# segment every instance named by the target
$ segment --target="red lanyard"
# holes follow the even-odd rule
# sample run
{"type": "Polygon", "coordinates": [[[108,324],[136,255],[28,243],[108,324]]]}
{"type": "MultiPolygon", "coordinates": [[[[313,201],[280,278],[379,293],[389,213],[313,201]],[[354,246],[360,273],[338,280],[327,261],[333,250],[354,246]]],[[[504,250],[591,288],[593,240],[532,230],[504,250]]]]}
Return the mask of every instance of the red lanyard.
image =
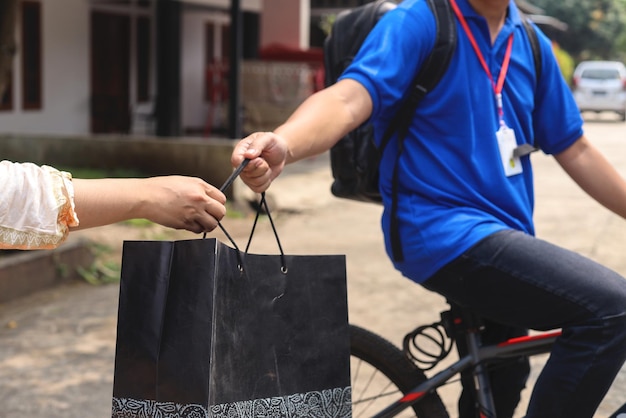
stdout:
{"type": "Polygon", "coordinates": [[[498,114],[501,124],[503,124],[503,116],[502,93],[503,87],[508,70],[511,55],[513,39],[513,32],[509,37],[507,47],[498,79],[497,83],[495,82],[491,73],[471,31],[455,0],[450,0],[451,5],[458,19],[468,37],[473,48],[484,70],[491,81],[497,102],[498,114]]]}

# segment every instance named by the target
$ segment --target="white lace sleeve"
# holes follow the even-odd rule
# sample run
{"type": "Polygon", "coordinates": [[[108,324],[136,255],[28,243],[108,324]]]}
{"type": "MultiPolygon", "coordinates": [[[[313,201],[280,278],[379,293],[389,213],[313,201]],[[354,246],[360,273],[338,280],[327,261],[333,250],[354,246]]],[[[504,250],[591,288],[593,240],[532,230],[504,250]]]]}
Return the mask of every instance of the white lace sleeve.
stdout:
{"type": "Polygon", "coordinates": [[[0,232],[0,249],[48,249],[56,247],[65,240],[69,231],[69,227],[78,225],[78,219],[74,209],[74,193],[71,174],[48,166],[40,166],[30,163],[15,163],[7,161],[0,161],[0,232]]]}

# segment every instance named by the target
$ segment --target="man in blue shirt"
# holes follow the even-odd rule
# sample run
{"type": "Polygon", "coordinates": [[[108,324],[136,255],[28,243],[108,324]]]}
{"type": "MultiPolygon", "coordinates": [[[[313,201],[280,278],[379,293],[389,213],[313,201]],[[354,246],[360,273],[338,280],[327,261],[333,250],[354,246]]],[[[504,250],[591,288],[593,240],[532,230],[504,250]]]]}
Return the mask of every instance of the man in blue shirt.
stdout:
{"type": "MultiPolygon", "coordinates": [[[[542,68],[540,79],[536,78],[532,49],[513,0],[449,0],[457,18],[458,44],[448,70],[434,90],[417,107],[399,162],[398,221],[404,260],[394,260],[395,267],[407,277],[459,305],[473,309],[487,320],[487,334],[502,339],[523,333],[528,328],[541,330],[561,327],[564,331],[534,388],[526,417],[591,417],[626,358],[626,279],[583,257],[535,238],[532,218],[534,201],[532,169],[529,156],[515,157],[512,151],[519,145],[530,144],[555,157],[561,166],[589,195],[622,217],[626,217],[626,183],[584,135],[581,116],[552,54],[550,41],[540,33],[542,68]]],[[[336,84],[310,97],[274,133],[255,133],[242,140],[233,151],[232,163],[236,166],[245,158],[252,159],[241,176],[254,191],[264,191],[287,163],[328,150],[340,137],[370,119],[379,139],[398,108],[402,98],[434,44],[436,27],[432,12],[423,0],[405,0],[378,23],[351,65],[336,84]]],[[[527,363],[519,362],[494,378],[497,417],[511,417],[527,374],[527,363]]],[[[380,188],[385,209],[382,224],[387,250],[391,257],[390,226],[391,180],[397,145],[392,139],[382,158],[380,188]]],[[[461,417],[471,416],[462,406],[461,417]]]]}

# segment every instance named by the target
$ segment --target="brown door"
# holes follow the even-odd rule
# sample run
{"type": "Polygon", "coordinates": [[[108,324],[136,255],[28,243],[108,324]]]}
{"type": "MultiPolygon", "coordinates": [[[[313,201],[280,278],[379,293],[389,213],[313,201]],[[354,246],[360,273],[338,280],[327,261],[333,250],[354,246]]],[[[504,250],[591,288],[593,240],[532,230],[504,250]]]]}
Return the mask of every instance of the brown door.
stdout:
{"type": "Polygon", "coordinates": [[[127,16],[93,11],[91,17],[91,133],[128,133],[130,129],[129,78],[130,66],[130,18],[127,16]]]}

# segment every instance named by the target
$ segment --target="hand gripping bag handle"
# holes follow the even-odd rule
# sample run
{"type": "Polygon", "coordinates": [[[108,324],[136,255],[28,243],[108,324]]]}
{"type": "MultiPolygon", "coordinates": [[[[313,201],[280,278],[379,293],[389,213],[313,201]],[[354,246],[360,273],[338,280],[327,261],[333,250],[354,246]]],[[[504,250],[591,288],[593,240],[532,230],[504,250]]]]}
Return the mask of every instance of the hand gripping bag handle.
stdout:
{"type": "MultiPolygon", "coordinates": [[[[283,273],[287,273],[287,268],[286,261],[283,249],[279,239],[277,231],[267,203],[265,192],[262,192],[260,201],[252,228],[244,254],[247,254],[249,249],[256,226],[261,213],[264,210],[269,220],[280,252],[281,262],[281,270],[283,273]]],[[[244,159],[244,161],[237,167],[220,188],[222,192],[229,188],[245,167],[249,163],[250,159],[244,159]]],[[[241,251],[230,234],[226,231],[220,221],[218,225],[237,251],[238,257],[239,268],[243,270],[243,260],[241,257],[241,251]]],[[[203,239],[206,238],[206,231],[203,235],[203,239]]]]}

